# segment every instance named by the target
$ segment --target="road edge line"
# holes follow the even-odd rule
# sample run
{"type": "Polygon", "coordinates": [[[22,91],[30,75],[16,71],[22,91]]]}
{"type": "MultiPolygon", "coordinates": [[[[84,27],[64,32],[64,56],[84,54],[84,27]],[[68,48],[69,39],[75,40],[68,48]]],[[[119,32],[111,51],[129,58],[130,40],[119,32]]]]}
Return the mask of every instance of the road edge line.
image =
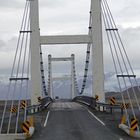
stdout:
{"type": "Polygon", "coordinates": [[[88,110],[89,113],[99,122],[104,126],[105,126],[105,123],[102,121],[90,111],[88,110]]]}
{"type": "Polygon", "coordinates": [[[46,127],[48,120],[50,112],[51,111],[48,111],[45,122],[44,123],[44,127],[46,127]]]}

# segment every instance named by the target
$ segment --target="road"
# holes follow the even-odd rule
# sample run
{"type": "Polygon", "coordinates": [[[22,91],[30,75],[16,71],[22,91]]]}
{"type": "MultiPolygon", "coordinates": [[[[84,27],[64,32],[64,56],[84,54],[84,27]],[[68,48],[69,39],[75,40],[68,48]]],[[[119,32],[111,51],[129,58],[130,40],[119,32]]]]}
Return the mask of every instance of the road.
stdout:
{"type": "Polygon", "coordinates": [[[62,102],[64,103],[58,102],[54,102],[49,108],[49,110],[47,110],[38,115],[37,119],[36,120],[38,124],[37,126],[36,124],[36,132],[32,138],[30,139],[37,140],[122,140],[120,136],[115,134],[111,130],[107,128],[105,124],[91,112],[82,106],[76,103],[68,102],[62,102]]]}

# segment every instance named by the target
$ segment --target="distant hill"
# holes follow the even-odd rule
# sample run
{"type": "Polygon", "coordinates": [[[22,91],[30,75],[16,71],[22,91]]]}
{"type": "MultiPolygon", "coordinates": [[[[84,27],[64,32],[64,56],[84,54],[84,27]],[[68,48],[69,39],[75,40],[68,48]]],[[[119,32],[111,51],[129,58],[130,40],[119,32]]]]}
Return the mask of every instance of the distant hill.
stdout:
{"type": "Polygon", "coordinates": [[[131,94],[130,95],[130,97],[133,103],[136,105],[136,102],[133,90],[134,90],[139,103],[140,103],[140,94],[139,87],[136,86],[132,88],[128,88],[128,89],[123,91],[122,93],[118,92],[106,92],[105,94],[106,98],[106,102],[107,100],[108,102],[110,97],[115,97],[117,102],[122,102],[122,96],[121,96],[122,94],[126,102],[129,102],[128,98],[129,100],[127,93],[131,94]]]}
{"type": "MultiPolygon", "coordinates": [[[[107,72],[109,73],[105,73],[105,88],[106,98],[108,98],[110,96],[117,96],[115,97],[120,98],[120,95],[117,81],[115,73],[111,72],[107,72]]],[[[53,89],[54,97],[57,96],[65,98],[71,98],[71,81],[67,80],[66,81],[60,80],[59,81],[55,81],[53,84],[53,89]]],[[[0,100],[3,100],[7,98],[8,84],[9,84],[8,79],[7,77],[3,76],[0,75],[0,100]]],[[[87,79],[86,87],[84,93],[84,95],[92,96],[92,76],[88,76],[87,79]]],[[[18,90],[14,92],[14,98],[18,98],[20,97],[25,98],[25,96],[29,98],[30,98],[30,95],[20,95],[18,90]]],[[[80,90],[82,83],[83,78],[82,76],[78,76],[77,80],[79,88],[80,90]]],[[[123,92],[126,97],[126,90],[123,83],[121,81],[121,85],[124,92],[123,92]]],[[[137,74],[138,75],[137,78],[138,83],[140,86],[140,73],[139,75],[137,74]]],[[[138,95],[137,87],[135,87],[136,91],[136,95],[137,93],[138,97],[140,97],[139,93],[138,95]]],[[[127,79],[126,83],[127,82],[128,87],[130,87],[129,81],[127,79]]],[[[136,86],[134,80],[132,80],[133,85],[136,86]]],[[[8,98],[11,98],[13,96],[11,93],[8,98]]],[[[133,93],[132,92],[131,88],[129,88],[129,92],[133,93]]],[[[23,85],[23,88],[26,89],[26,85],[23,85]]],[[[18,88],[20,85],[17,84],[18,88]]]]}

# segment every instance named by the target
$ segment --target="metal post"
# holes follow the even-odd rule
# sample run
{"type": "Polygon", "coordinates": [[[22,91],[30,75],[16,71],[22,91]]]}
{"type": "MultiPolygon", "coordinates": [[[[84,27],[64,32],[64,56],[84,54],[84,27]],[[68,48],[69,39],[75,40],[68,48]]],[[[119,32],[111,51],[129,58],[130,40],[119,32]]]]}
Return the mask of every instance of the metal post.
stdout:
{"type": "Polygon", "coordinates": [[[91,35],[92,41],[92,56],[93,66],[92,70],[93,74],[93,96],[94,98],[96,94],[97,95],[99,96],[99,101],[101,102],[105,102],[104,84],[104,75],[103,56],[103,51],[102,34],[102,26],[101,9],[101,0],[91,0],[91,7],[92,23],[92,31],[91,35]]]}
{"type": "Polygon", "coordinates": [[[72,59],[71,64],[71,78],[72,92],[72,100],[75,96],[75,92],[74,79],[74,68],[73,70],[74,66],[74,61],[75,57],[73,53],[71,56],[72,59]]]}
{"type": "Polygon", "coordinates": [[[41,96],[41,79],[40,62],[40,39],[39,22],[39,13],[38,4],[38,0],[33,0],[31,1],[30,2],[30,26],[32,33],[31,31],[30,41],[31,57],[31,104],[34,105],[38,103],[37,97],[41,96]]]}
{"type": "Polygon", "coordinates": [[[51,61],[50,63],[50,57],[52,56],[48,55],[48,96],[50,96],[50,65],[51,61]]]}
{"type": "Polygon", "coordinates": [[[53,94],[52,91],[53,93],[52,89],[53,91],[53,86],[52,73],[52,62],[51,57],[52,59],[51,55],[48,55],[48,59],[49,67],[47,68],[49,68],[48,72],[49,72],[48,76],[49,74],[48,80],[49,78],[49,85],[48,90],[49,88],[49,94],[51,98],[53,98],[53,94]]]}

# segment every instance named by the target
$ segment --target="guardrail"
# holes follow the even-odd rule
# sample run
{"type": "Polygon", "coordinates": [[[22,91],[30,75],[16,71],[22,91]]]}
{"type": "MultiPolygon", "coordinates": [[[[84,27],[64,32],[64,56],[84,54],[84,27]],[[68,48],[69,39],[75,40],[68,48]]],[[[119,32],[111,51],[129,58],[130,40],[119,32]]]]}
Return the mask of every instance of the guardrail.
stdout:
{"type": "Polygon", "coordinates": [[[40,104],[38,105],[28,106],[27,109],[27,114],[31,114],[36,113],[43,110],[43,109],[47,108],[50,103],[54,101],[49,97],[44,97],[46,98],[42,98],[40,104]]]}
{"type": "Polygon", "coordinates": [[[121,110],[121,114],[123,114],[123,107],[122,109],[120,105],[112,105],[105,103],[96,102],[96,106],[99,111],[101,110],[101,107],[104,112],[105,110],[109,109],[111,114],[113,113],[114,109],[120,109],[121,110]]]}
{"type": "Polygon", "coordinates": [[[105,110],[109,109],[111,114],[112,114],[115,109],[120,109],[121,110],[121,114],[123,114],[123,108],[121,108],[121,105],[112,105],[105,103],[101,103],[97,101],[96,100],[95,98],[86,96],[78,96],[74,98],[73,101],[81,103],[88,106],[89,107],[94,108],[92,109],[96,109],[100,111],[107,111],[105,110]]]}
{"type": "Polygon", "coordinates": [[[42,98],[41,101],[41,109],[47,108],[50,103],[53,102],[52,98],[48,97],[44,97],[46,98],[42,98]]]}
{"type": "Polygon", "coordinates": [[[73,99],[74,102],[78,102],[88,106],[94,109],[95,109],[96,105],[96,99],[92,97],[84,96],[78,96],[73,99]]]}

